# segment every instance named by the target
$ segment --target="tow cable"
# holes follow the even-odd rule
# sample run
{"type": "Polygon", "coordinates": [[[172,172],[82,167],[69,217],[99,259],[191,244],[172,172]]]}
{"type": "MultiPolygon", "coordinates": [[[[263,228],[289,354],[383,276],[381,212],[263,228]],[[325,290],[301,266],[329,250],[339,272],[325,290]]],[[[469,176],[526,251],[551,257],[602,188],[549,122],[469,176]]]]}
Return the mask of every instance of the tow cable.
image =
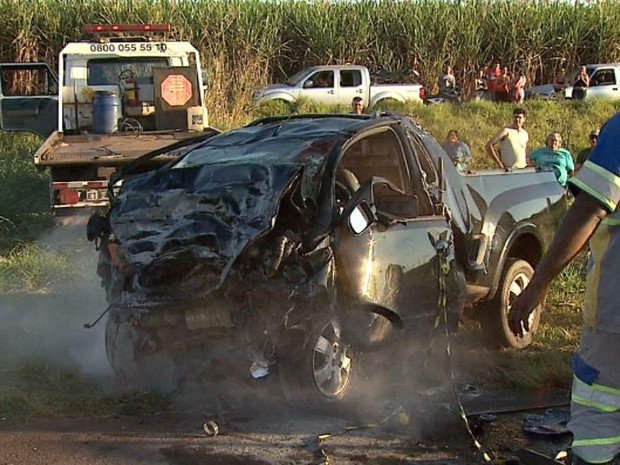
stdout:
{"type": "Polygon", "coordinates": [[[494,464],[495,463],[490,454],[478,440],[472,429],[458,392],[450,341],[451,337],[448,322],[448,300],[446,284],[446,279],[450,272],[450,266],[448,259],[452,238],[445,235],[436,240],[429,234],[429,238],[437,253],[438,275],[438,292],[437,315],[433,327],[433,332],[424,365],[423,374],[427,367],[433,347],[433,340],[436,333],[442,326],[446,342],[445,346],[453,393],[461,420],[462,420],[466,430],[472,440],[473,444],[479,452],[486,463],[494,464]]]}

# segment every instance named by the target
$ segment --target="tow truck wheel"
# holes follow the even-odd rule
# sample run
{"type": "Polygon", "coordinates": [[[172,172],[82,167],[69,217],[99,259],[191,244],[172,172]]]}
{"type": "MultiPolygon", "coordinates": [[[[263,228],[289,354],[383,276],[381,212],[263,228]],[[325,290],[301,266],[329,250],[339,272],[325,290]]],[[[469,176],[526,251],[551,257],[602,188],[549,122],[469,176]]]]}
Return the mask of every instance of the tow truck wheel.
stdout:
{"type": "Polygon", "coordinates": [[[126,322],[118,322],[111,317],[107,320],[105,339],[107,357],[115,373],[121,382],[131,387],[151,390],[163,395],[169,394],[177,388],[177,384],[173,360],[166,351],[157,351],[154,340],[143,330],[126,322]]]}
{"type": "Polygon", "coordinates": [[[540,307],[536,308],[529,317],[529,330],[521,337],[515,336],[510,329],[508,323],[508,317],[511,304],[517,296],[521,294],[530,281],[534,273],[532,266],[526,260],[516,259],[508,259],[505,264],[499,288],[495,296],[485,307],[481,320],[481,324],[487,341],[493,348],[504,347],[519,349],[524,349],[532,343],[540,323],[540,307]]]}
{"type": "Polygon", "coordinates": [[[279,355],[279,372],[282,389],[285,397],[290,404],[296,407],[309,408],[335,404],[343,402],[351,390],[354,365],[354,352],[342,338],[341,324],[338,318],[331,316],[322,320],[306,338],[302,347],[294,348],[295,341],[298,345],[301,339],[291,338],[291,342],[279,355]]]}

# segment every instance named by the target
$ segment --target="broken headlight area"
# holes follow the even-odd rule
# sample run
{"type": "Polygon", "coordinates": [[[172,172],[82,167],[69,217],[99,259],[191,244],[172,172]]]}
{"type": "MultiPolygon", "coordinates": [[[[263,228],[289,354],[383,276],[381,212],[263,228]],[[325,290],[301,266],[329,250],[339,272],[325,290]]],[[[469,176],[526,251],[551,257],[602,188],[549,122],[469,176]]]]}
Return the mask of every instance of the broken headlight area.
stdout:
{"type": "MultiPolygon", "coordinates": [[[[275,363],[276,346],[288,344],[312,330],[314,319],[322,317],[333,308],[333,254],[326,240],[312,252],[302,253],[294,235],[289,232],[281,235],[268,235],[254,243],[239,257],[222,286],[214,292],[186,294],[163,292],[159,285],[155,294],[151,288],[140,288],[141,279],[135,279],[133,288],[120,293],[118,304],[111,308],[111,317],[116,325],[130,325],[140,335],[138,353],[145,355],[145,348],[150,355],[161,351],[178,355],[215,346],[238,352],[250,367],[252,376],[260,377],[268,373],[268,367],[275,363]]],[[[196,272],[191,278],[205,275],[196,272]]],[[[113,363],[117,356],[110,358],[113,363]]]]}

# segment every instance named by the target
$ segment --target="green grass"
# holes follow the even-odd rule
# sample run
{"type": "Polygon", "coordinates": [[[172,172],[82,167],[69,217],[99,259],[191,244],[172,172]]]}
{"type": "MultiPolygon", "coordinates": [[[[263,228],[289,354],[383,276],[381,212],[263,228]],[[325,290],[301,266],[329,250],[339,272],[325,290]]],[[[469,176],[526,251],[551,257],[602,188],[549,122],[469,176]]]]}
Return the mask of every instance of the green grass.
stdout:
{"type": "Polygon", "coordinates": [[[31,292],[47,292],[68,279],[76,279],[84,275],[84,270],[80,270],[70,260],[67,253],[40,242],[18,244],[4,254],[0,255],[0,293],[31,292]]]}
{"type": "Polygon", "coordinates": [[[86,417],[116,415],[139,415],[169,409],[168,401],[152,393],[122,390],[115,388],[103,388],[100,383],[81,374],[77,368],[64,368],[52,367],[38,360],[21,362],[18,366],[7,364],[0,364],[0,426],[23,422],[34,418],[49,417],[78,416],[86,417]]]}
{"type": "Polygon", "coordinates": [[[32,162],[32,156],[37,147],[42,143],[41,139],[30,134],[14,133],[5,133],[0,136],[0,250],[13,249],[18,241],[30,241],[34,239],[50,226],[48,177],[46,173],[38,171],[32,162]]]}

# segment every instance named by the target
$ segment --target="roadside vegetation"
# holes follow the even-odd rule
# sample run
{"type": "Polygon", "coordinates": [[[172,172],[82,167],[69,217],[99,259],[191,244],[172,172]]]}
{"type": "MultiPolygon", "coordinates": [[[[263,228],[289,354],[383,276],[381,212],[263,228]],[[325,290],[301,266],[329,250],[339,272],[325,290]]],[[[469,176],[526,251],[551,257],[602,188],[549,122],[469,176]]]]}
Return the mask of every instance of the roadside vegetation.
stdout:
{"type": "Polygon", "coordinates": [[[76,369],[52,367],[39,360],[32,360],[18,364],[0,363],[0,426],[28,421],[34,417],[90,416],[137,415],[144,414],[169,408],[168,402],[164,398],[150,393],[115,389],[110,386],[104,386],[98,381],[84,377],[76,369]]]}

